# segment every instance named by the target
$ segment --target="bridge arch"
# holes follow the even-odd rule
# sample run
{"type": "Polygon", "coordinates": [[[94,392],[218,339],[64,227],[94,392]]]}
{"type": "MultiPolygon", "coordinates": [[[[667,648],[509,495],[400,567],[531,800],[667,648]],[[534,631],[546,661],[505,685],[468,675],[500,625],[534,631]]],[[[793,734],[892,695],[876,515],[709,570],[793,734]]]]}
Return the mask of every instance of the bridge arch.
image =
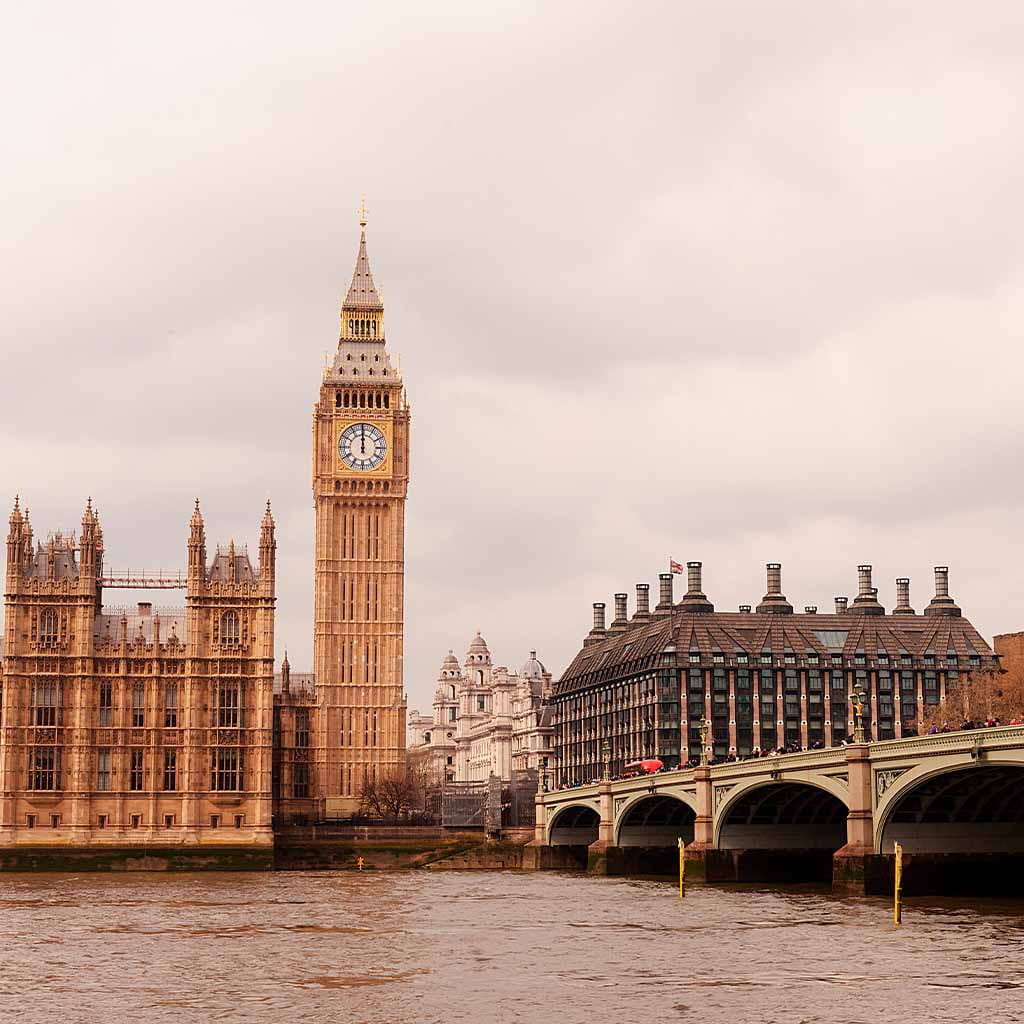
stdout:
{"type": "Polygon", "coordinates": [[[848,791],[840,782],[824,777],[790,777],[771,780],[758,779],[736,785],[723,796],[714,816],[714,844],[717,849],[815,849],[835,851],[845,845],[847,839],[848,791]]]}
{"type": "Polygon", "coordinates": [[[986,756],[983,761],[975,761],[968,753],[938,766],[919,765],[897,777],[886,789],[875,812],[875,848],[878,853],[892,853],[896,842],[900,842],[907,853],[964,854],[1007,853],[1024,855],[1024,752],[1006,751],[1000,756],[986,756]]]}
{"type": "Polygon", "coordinates": [[[588,846],[597,840],[600,820],[600,814],[595,803],[573,803],[561,806],[554,813],[547,826],[547,841],[550,846],[588,846]]]}
{"type": "Polygon", "coordinates": [[[679,837],[687,844],[693,840],[696,814],[695,797],[681,792],[646,792],[636,796],[620,807],[615,822],[615,845],[622,847],[676,847],[679,837]]]}

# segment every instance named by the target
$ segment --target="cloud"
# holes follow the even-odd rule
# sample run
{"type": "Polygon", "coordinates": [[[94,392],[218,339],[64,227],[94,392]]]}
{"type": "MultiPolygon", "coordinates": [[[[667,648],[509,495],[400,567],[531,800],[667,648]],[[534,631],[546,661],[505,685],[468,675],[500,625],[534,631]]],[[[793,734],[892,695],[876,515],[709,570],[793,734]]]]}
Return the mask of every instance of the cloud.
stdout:
{"type": "Polygon", "coordinates": [[[983,634],[1016,628],[1023,574],[1013,567],[1024,496],[1020,479],[1024,206],[1017,185],[1024,144],[1013,130],[1024,28],[1017,4],[989,4],[983,18],[957,4],[731,3],[686,4],[422,5],[179,5],[173,18],[134,4],[24,6],[10,13],[0,51],[0,83],[11,100],[0,146],[0,182],[8,199],[0,244],[5,296],[0,408],[0,490],[27,496],[37,530],[76,524],[88,493],[100,504],[110,557],[124,565],[181,564],[192,498],[200,494],[211,539],[256,543],[263,500],[271,496],[279,522],[279,637],[298,669],[311,663],[312,537],[309,416],[355,254],[357,201],[368,193],[370,254],[387,306],[389,348],[400,354],[413,408],[412,485],[408,510],[406,683],[412,704],[427,705],[442,655],[484,630],[497,660],[517,665],[534,646],[557,674],[590,624],[589,603],[656,577],[668,558],[704,560],[706,590],[720,608],[759,599],[765,560],[783,561],[785,589],[797,607],[851,591],[857,562],[872,561],[884,599],[895,575],[912,575],[917,607],[926,604],[933,563],[951,564],[953,592],[983,634]]]}

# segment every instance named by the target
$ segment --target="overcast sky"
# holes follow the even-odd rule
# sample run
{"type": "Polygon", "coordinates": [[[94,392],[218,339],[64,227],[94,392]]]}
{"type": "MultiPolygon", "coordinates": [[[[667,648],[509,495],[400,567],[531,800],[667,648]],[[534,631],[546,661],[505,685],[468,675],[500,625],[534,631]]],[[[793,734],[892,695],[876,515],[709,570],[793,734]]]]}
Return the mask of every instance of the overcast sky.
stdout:
{"type": "Polygon", "coordinates": [[[412,707],[429,705],[442,657],[482,630],[498,663],[518,666],[533,646],[557,677],[590,624],[590,604],[646,580],[655,585],[669,558],[704,560],[705,591],[720,609],[757,601],[765,591],[764,562],[782,561],[784,591],[798,608],[856,591],[856,563],[873,562],[882,603],[893,604],[895,576],[909,574],[918,611],[929,601],[933,564],[951,565],[951,592],[984,635],[1024,628],[1022,334],[1024,319],[1024,7],[1018,2],[797,2],[221,3],[7,3],[0,28],[3,356],[0,380],[0,494],[29,503],[36,531],[76,526],[89,493],[101,509],[109,566],[182,567],[192,498],[201,496],[210,541],[247,541],[254,556],[263,501],[271,496],[279,528],[277,641],[297,670],[311,666],[313,514],[310,487],[310,415],[357,249],[359,196],[367,194],[371,265],[385,300],[390,351],[400,355],[413,412],[412,481],[407,513],[406,686],[412,707]]]}

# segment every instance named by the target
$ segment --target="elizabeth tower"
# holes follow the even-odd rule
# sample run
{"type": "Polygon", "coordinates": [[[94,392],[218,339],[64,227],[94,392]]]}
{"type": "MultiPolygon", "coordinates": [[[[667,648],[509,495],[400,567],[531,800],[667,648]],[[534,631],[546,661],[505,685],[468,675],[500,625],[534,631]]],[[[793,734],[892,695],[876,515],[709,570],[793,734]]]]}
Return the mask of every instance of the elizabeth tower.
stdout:
{"type": "Polygon", "coordinates": [[[360,220],[361,235],[353,278],[342,305],[339,343],[335,356],[325,370],[313,419],[313,490],[316,513],[314,663],[318,702],[315,780],[322,811],[331,815],[354,813],[365,780],[377,780],[405,766],[405,705],[403,693],[404,519],[409,467],[409,412],[399,371],[392,364],[386,347],[383,305],[372,276],[367,253],[365,209],[360,220]]]}

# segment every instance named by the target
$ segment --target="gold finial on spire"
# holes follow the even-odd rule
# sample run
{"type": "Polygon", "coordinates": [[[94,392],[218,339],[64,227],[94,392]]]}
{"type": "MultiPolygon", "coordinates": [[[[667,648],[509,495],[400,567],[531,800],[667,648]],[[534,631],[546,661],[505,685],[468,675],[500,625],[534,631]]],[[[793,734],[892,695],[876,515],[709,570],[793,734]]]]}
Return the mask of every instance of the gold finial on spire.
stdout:
{"type": "Polygon", "coordinates": [[[367,222],[367,215],[365,199],[365,195],[363,195],[361,200],[360,217],[360,228],[365,229],[367,222]]]}

